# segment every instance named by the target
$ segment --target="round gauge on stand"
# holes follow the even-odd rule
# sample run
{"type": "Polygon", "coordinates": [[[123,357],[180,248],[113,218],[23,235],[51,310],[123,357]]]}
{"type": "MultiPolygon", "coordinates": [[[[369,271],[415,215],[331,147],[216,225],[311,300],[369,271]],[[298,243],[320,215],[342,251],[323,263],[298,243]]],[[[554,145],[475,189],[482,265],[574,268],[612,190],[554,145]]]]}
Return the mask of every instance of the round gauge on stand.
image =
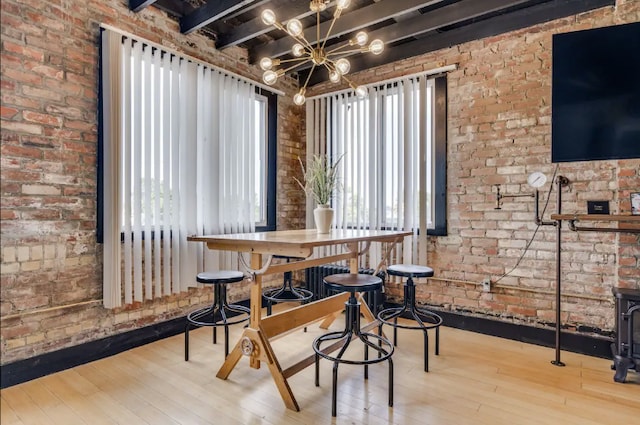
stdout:
{"type": "Polygon", "coordinates": [[[531,173],[528,177],[527,182],[531,187],[536,188],[540,188],[546,183],[547,179],[544,173],[538,171],[531,173]]]}

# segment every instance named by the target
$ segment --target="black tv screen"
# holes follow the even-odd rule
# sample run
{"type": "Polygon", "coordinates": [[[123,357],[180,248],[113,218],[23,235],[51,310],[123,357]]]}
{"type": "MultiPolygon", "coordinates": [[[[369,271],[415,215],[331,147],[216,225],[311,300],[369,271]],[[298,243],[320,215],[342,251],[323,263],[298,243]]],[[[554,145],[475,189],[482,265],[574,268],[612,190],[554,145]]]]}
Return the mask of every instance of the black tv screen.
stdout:
{"type": "Polygon", "coordinates": [[[640,158],[640,22],[621,25],[553,35],[552,45],[552,163],[561,162],[640,158]]]}

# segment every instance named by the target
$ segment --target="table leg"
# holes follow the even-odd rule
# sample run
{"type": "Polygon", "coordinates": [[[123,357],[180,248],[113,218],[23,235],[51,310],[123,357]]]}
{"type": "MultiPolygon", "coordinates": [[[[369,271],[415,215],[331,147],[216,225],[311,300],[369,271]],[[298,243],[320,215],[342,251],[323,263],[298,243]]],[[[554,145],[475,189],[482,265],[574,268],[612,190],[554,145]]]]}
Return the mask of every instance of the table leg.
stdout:
{"type": "MultiPolygon", "coordinates": [[[[249,328],[255,330],[260,329],[260,325],[262,309],[262,282],[263,278],[262,274],[254,274],[253,282],[251,286],[250,297],[250,321],[249,328]]],[[[251,268],[254,270],[259,270],[262,266],[262,254],[258,253],[251,253],[251,268]]],[[[257,369],[261,368],[259,359],[252,355],[250,361],[250,367],[257,369]]]]}
{"type": "Polygon", "coordinates": [[[263,330],[259,329],[246,328],[243,332],[242,336],[234,348],[229,354],[218,372],[216,376],[221,379],[226,380],[240,359],[243,354],[250,355],[250,360],[255,361],[258,365],[262,361],[266,362],[273,379],[287,408],[296,411],[300,410],[296,400],[274,352],[263,330]]]}

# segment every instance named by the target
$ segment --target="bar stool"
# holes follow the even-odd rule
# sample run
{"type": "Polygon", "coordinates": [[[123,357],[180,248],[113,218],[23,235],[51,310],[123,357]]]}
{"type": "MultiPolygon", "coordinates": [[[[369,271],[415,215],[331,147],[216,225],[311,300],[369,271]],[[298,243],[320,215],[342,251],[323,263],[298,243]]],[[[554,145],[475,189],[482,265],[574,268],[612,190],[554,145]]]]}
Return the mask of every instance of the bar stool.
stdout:
{"type": "Polygon", "coordinates": [[[345,305],[345,330],[327,333],[315,339],[313,343],[313,348],[315,352],[315,385],[319,387],[319,358],[322,357],[333,362],[332,405],[332,416],[336,417],[336,407],[338,368],[340,363],[360,365],[364,365],[364,378],[368,380],[368,365],[381,362],[387,360],[389,364],[389,397],[388,406],[393,407],[393,367],[392,356],[394,348],[390,341],[383,337],[369,332],[362,332],[360,326],[360,304],[355,293],[376,291],[382,289],[382,281],[379,277],[370,275],[342,273],[328,276],[323,279],[324,284],[327,289],[342,292],[349,292],[350,296],[345,305]],[[364,345],[364,360],[355,360],[347,359],[343,357],[352,340],[358,338],[364,345]],[[371,360],[368,355],[369,347],[373,349],[379,354],[371,360]],[[339,353],[335,356],[327,354],[339,348],[339,353]],[[326,344],[324,350],[321,346],[325,343],[335,341],[330,344],[326,344]]]}
{"type": "Polygon", "coordinates": [[[196,280],[200,283],[213,285],[214,293],[214,300],[212,305],[207,307],[196,310],[186,315],[185,340],[185,361],[189,361],[189,332],[192,327],[196,328],[204,326],[209,326],[213,327],[213,343],[217,343],[217,327],[223,326],[225,333],[225,359],[228,355],[229,337],[229,325],[240,323],[248,320],[250,315],[250,309],[240,305],[227,303],[227,284],[244,281],[244,276],[242,272],[236,271],[223,270],[220,271],[198,273],[196,280]],[[240,316],[232,319],[231,318],[235,316],[240,316]]]}
{"type": "MultiPolygon", "coordinates": [[[[313,297],[313,293],[306,289],[292,286],[292,272],[287,270],[284,274],[283,283],[281,287],[268,289],[263,292],[263,297],[267,302],[267,314],[268,316],[272,314],[272,304],[280,302],[299,302],[304,303],[313,297]]],[[[292,257],[284,256],[274,256],[274,258],[285,258],[288,264],[292,257]]]]}
{"type": "MultiPolygon", "coordinates": [[[[387,267],[387,273],[392,276],[399,276],[407,278],[404,288],[404,299],[403,306],[384,309],[378,313],[378,319],[384,324],[391,325],[394,329],[394,346],[397,346],[397,328],[411,329],[416,330],[423,330],[424,334],[424,371],[428,373],[428,330],[435,328],[436,332],[435,351],[435,355],[439,355],[439,328],[443,321],[441,317],[437,314],[416,306],[415,286],[412,278],[418,278],[431,277],[435,274],[432,268],[424,266],[399,264],[387,267]],[[398,317],[406,317],[407,315],[416,322],[411,324],[398,323],[398,317]]],[[[379,328],[381,334],[382,323],[379,328]]]]}

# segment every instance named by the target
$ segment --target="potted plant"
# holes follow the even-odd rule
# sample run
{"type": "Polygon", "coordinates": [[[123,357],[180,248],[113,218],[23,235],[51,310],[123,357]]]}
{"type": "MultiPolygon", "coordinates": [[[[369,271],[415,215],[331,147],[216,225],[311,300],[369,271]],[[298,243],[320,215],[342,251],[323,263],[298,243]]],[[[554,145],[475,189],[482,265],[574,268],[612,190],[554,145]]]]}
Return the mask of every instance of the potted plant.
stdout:
{"type": "Polygon", "coordinates": [[[338,166],[344,154],[332,162],[330,157],[326,155],[314,155],[310,160],[306,168],[299,157],[298,159],[302,169],[304,184],[294,176],[295,180],[304,191],[306,195],[311,197],[318,204],[314,211],[314,219],[319,233],[329,233],[334,212],[330,205],[330,201],[334,195],[334,191],[338,189],[338,166]]]}

